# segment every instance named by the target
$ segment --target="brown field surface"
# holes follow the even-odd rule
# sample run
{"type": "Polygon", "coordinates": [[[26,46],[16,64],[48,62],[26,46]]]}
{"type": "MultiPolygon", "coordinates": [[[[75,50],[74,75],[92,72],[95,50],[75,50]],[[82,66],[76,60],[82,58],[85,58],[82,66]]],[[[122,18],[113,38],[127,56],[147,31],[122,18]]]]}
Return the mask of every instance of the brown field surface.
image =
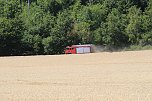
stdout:
{"type": "Polygon", "coordinates": [[[68,55],[38,56],[4,57],[0,57],[0,101],[152,101],[152,51],[133,51],[135,52],[129,51],[131,52],[119,52],[107,53],[109,52],[87,54],[77,55],[68,55]]]}

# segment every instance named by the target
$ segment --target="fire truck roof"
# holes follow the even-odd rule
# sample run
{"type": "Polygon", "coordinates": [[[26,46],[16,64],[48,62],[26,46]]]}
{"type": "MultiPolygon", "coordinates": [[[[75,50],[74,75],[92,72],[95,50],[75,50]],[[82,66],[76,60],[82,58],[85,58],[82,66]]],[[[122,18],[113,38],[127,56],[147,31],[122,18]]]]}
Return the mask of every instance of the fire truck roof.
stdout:
{"type": "Polygon", "coordinates": [[[85,47],[89,46],[89,47],[93,45],[91,44],[86,44],[82,45],[72,45],[72,47],[85,47]]]}

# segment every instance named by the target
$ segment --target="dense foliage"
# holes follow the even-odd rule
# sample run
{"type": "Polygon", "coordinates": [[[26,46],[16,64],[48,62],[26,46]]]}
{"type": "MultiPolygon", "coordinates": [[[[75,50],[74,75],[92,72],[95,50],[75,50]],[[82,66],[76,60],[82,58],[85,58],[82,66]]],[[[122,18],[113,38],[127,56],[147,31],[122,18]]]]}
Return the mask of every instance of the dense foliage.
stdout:
{"type": "Polygon", "coordinates": [[[113,47],[117,48],[120,47],[124,47],[132,45],[139,45],[143,46],[148,45],[152,45],[152,0],[0,0],[0,55],[17,55],[52,54],[59,54],[63,53],[65,46],[75,44],[92,44],[103,45],[109,47],[113,47]]]}

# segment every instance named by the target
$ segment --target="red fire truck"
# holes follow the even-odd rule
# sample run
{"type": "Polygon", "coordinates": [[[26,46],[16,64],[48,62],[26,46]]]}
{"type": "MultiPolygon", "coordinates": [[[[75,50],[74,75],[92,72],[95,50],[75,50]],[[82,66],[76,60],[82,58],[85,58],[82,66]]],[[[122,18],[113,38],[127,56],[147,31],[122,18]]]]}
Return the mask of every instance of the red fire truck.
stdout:
{"type": "Polygon", "coordinates": [[[92,53],[93,52],[93,48],[91,44],[87,44],[89,45],[77,45],[67,46],[65,49],[65,54],[79,54],[92,53]]]}

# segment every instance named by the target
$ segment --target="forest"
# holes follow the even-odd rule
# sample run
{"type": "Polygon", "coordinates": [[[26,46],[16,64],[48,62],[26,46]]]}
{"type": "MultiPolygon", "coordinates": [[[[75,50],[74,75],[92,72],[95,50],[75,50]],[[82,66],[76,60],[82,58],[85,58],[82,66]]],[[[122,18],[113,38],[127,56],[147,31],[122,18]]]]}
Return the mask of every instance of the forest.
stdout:
{"type": "Polygon", "coordinates": [[[19,55],[25,55],[60,54],[64,54],[64,48],[71,45],[76,44],[90,44],[101,45],[109,48],[110,50],[111,47],[116,49],[119,48],[128,47],[134,45],[141,46],[141,47],[149,45],[152,46],[152,0],[0,0],[0,56],[19,55]]]}

